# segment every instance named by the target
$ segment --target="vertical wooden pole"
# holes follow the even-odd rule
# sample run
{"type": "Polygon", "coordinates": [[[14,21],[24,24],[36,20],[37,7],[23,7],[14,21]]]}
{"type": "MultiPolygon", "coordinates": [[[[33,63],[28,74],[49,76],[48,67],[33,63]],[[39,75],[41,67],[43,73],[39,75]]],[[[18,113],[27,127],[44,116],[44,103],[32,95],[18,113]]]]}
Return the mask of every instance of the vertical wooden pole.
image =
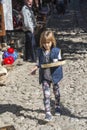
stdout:
{"type": "Polygon", "coordinates": [[[3,6],[0,2],[0,36],[5,36],[6,35],[5,26],[4,17],[3,6]]]}

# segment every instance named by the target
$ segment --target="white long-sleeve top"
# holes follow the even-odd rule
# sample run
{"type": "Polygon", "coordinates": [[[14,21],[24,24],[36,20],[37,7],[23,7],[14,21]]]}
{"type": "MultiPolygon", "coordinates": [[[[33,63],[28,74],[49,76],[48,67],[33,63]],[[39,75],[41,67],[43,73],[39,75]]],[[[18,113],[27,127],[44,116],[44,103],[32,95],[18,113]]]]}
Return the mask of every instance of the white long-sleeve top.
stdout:
{"type": "Polygon", "coordinates": [[[30,8],[25,5],[24,5],[22,9],[22,13],[24,22],[24,29],[25,31],[29,31],[33,33],[34,31],[35,25],[36,27],[36,22],[34,14],[32,10],[32,8],[30,8]]]}

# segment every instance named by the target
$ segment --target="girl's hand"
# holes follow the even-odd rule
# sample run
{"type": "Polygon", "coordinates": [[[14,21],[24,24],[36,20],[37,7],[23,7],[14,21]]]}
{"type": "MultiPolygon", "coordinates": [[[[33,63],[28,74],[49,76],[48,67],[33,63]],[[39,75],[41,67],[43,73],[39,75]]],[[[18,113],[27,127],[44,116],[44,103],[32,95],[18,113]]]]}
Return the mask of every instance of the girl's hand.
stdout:
{"type": "Polygon", "coordinates": [[[36,74],[36,71],[38,68],[36,65],[30,72],[29,74],[34,75],[36,74]]]}
{"type": "Polygon", "coordinates": [[[35,75],[36,74],[36,70],[34,70],[30,72],[31,75],[35,75]]]}

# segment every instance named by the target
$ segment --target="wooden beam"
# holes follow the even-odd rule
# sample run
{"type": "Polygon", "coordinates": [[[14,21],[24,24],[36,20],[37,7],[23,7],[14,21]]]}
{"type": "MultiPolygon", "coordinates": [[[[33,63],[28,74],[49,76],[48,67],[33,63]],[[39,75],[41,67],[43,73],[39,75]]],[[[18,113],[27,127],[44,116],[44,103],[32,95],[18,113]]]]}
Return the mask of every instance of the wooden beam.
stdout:
{"type": "Polygon", "coordinates": [[[3,10],[3,6],[0,2],[0,36],[2,36],[6,35],[5,27],[4,16],[3,10]]]}
{"type": "Polygon", "coordinates": [[[7,126],[0,128],[0,130],[15,130],[14,126],[10,125],[12,126],[7,126]]]}

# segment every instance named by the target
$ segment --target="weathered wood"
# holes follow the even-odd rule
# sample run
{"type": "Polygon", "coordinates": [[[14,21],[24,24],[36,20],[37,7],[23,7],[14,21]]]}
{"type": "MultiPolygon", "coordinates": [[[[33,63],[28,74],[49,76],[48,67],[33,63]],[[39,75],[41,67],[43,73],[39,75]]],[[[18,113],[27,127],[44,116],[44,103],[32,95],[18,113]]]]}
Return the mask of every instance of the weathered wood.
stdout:
{"type": "Polygon", "coordinates": [[[2,82],[6,81],[8,74],[2,74],[4,75],[0,75],[0,83],[4,83],[2,82]]]}
{"type": "Polygon", "coordinates": [[[1,3],[0,4],[0,36],[2,36],[6,35],[5,26],[4,18],[3,7],[1,3]]]}
{"type": "Polygon", "coordinates": [[[46,64],[42,64],[41,67],[41,68],[45,68],[56,67],[62,65],[63,65],[67,62],[64,60],[63,61],[59,61],[51,63],[46,64]]]}
{"type": "Polygon", "coordinates": [[[10,125],[12,126],[7,126],[0,128],[0,130],[15,130],[14,126],[10,125]]]}

